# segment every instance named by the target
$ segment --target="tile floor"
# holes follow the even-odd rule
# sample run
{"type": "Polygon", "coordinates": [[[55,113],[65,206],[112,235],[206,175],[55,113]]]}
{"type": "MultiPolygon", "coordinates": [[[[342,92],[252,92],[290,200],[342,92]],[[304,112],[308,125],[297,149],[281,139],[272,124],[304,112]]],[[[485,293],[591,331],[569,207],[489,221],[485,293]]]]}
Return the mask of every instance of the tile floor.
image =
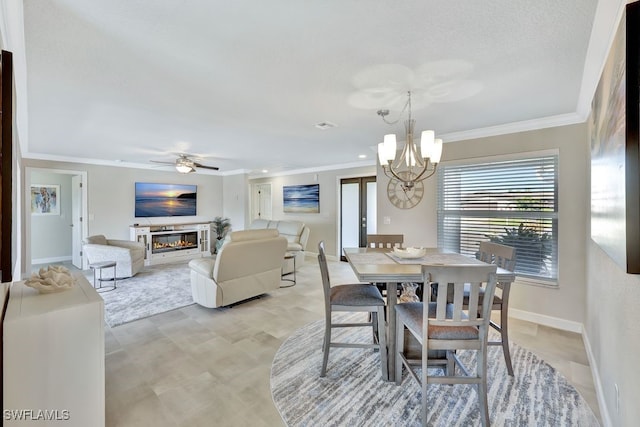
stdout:
{"type": "MultiPolygon", "coordinates": [[[[105,330],[106,368],[106,426],[277,426],[283,423],[272,401],[269,383],[271,362],[281,343],[297,328],[324,317],[319,271],[315,259],[310,258],[299,270],[297,286],[278,290],[262,297],[231,308],[209,309],[194,305],[105,330]]],[[[562,373],[580,392],[599,418],[599,412],[592,379],[582,339],[580,335],[513,319],[510,324],[513,341],[535,352],[562,373]]],[[[350,268],[346,263],[330,262],[332,283],[345,283],[355,281],[350,268]]]]}

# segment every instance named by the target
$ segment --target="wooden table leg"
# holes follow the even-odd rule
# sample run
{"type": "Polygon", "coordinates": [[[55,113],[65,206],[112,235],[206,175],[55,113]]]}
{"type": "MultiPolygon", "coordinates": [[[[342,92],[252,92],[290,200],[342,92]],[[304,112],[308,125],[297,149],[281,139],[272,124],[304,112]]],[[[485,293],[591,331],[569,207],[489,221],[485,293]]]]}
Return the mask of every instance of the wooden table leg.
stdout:
{"type": "Polygon", "coordinates": [[[387,355],[388,365],[388,379],[391,383],[395,381],[395,369],[396,347],[396,339],[395,335],[396,329],[396,324],[395,307],[397,300],[397,282],[387,282],[387,343],[388,351],[387,355]]]}

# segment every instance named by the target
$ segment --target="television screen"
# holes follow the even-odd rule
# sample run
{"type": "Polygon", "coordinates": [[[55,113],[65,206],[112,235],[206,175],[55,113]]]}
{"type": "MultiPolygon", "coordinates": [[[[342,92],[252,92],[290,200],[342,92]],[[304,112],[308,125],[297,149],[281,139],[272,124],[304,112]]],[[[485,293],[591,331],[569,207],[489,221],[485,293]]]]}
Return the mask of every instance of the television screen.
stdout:
{"type": "Polygon", "coordinates": [[[169,184],[147,183],[137,183],[135,185],[135,217],[159,217],[182,216],[196,216],[197,186],[193,185],[169,184]]]}

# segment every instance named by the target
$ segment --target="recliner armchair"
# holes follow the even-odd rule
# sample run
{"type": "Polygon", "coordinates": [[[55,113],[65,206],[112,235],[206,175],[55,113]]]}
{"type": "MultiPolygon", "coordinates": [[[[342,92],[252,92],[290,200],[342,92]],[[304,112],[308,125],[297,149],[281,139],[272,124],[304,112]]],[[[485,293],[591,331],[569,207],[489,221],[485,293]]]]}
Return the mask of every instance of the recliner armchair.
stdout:
{"type": "Polygon", "coordinates": [[[282,267],[282,261],[287,248],[287,239],[279,234],[277,230],[269,229],[262,230],[247,230],[232,232],[229,236],[229,241],[224,244],[216,256],[194,259],[189,262],[192,295],[195,302],[205,307],[213,308],[230,305],[268,292],[279,288],[281,283],[282,267]]]}
{"type": "MultiPolygon", "coordinates": [[[[303,222],[292,220],[272,220],[256,219],[251,224],[249,228],[254,230],[259,229],[276,229],[280,235],[287,239],[287,252],[295,256],[295,266],[297,270],[305,261],[306,246],[309,238],[310,230],[303,222]]],[[[282,274],[288,274],[294,272],[294,263],[292,259],[287,259],[283,261],[282,270],[282,274]]]]}
{"type": "MultiPolygon", "coordinates": [[[[145,247],[143,243],[133,241],[108,239],[103,235],[94,235],[83,239],[83,250],[90,264],[99,262],[112,261],[116,261],[116,279],[132,277],[144,267],[145,247]]],[[[113,279],[113,269],[104,269],[102,272],[102,279],[113,279]]]]}

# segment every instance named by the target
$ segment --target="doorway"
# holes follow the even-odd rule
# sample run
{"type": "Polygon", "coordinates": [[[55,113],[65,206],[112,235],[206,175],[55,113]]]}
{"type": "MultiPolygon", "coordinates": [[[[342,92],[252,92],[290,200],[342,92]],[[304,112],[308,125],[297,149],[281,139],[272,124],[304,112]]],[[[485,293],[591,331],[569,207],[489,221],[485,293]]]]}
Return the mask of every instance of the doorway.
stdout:
{"type": "Polygon", "coordinates": [[[340,179],[340,222],[341,226],[340,235],[340,244],[339,251],[341,260],[345,260],[343,253],[343,248],[348,247],[366,247],[367,234],[375,234],[377,229],[377,185],[375,176],[369,176],[367,177],[346,178],[340,179]]]}
{"type": "Polygon", "coordinates": [[[33,265],[58,263],[67,264],[81,270],[87,268],[86,259],[82,252],[82,240],[88,235],[87,212],[87,172],[67,170],[36,168],[25,168],[25,273],[32,271],[33,265]],[[32,206],[33,195],[41,186],[56,191],[56,206],[44,214],[37,206],[32,206]]]}
{"type": "Polygon", "coordinates": [[[252,184],[252,216],[251,221],[258,219],[263,219],[268,220],[272,219],[272,206],[271,187],[271,183],[252,184]]]}

